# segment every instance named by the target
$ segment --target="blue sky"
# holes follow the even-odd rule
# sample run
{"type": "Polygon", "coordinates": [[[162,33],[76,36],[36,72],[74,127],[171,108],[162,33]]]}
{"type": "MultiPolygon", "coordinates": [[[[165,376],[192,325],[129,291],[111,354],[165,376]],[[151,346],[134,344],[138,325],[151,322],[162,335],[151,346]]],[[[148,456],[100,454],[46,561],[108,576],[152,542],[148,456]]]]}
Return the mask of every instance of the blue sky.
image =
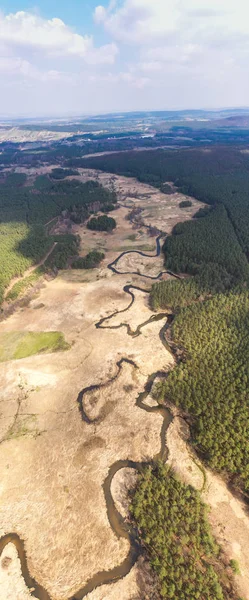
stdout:
{"type": "MultiPolygon", "coordinates": [[[[82,33],[93,33],[94,29],[94,24],[93,15],[95,7],[98,5],[98,1],[94,0],[38,0],[34,1],[30,0],[6,0],[0,3],[1,10],[6,14],[12,12],[23,11],[28,12],[37,11],[44,19],[50,19],[56,16],[72,27],[78,29],[76,30],[82,33]]],[[[100,3],[107,7],[108,2],[104,1],[100,3]]],[[[101,35],[101,31],[97,32],[101,35]]]]}
{"type": "Polygon", "coordinates": [[[35,0],[0,0],[0,75],[1,79],[0,116],[27,116],[88,114],[112,111],[238,106],[249,105],[249,11],[248,0],[160,0],[35,0]]]}

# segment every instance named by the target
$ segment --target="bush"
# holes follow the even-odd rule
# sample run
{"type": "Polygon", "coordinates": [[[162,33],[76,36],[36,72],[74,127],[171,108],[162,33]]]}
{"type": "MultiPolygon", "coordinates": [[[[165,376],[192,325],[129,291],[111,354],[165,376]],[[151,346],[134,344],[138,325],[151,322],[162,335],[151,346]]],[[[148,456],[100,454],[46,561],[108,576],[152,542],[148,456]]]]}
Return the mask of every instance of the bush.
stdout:
{"type": "Polygon", "coordinates": [[[59,180],[62,179],[63,179],[68,176],[75,176],[79,175],[79,172],[77,170],[73,169],[53,168],[50,174],[50,178],[59,180]]]}
{"type": "Polygon", "coordinates": [[[105,258],[105,254],[98,251],[94,250],[90,252],[83,258],[81,257],[77,258],[76,260],[72,262],[72,268],[77,269],[91,269],[99,266],[100,262],[105,258]]]}
{"type": "Polygon", "coordinates": [[[106,216],[108,215],[102,215],[104,216],[94,217],[89,220],[87,224],[87,228],[91,230],[103,231],[107,231],[109,232],[116,228],[116,220],[111,217],[106,216]]]}
{"type": "Polygon", "coordinates": [[[192,206],[192,202],[189,200],[183,200],[185,201],[181,201],[179,204],[179,207],[182,208],[187,208],[192,206]]]}
{"type": "Polygon", "coordinates": [[[211,207],[207,206],[202,208],[202,207],[194,214],[194,218],[201,218],[205,217],[209,214],[212,209],[211,207]]]}
{"type": "Polygon", "coordinates": [[[235,574],[240,575],[240,570],[238,561],[234,559],[231,559],[229,565],[230,563],[230,566],[235,574]]]}
{"type": "Polygon", "coordinates": [[[160,189],[161,192],[167,195],[170,195],[174,193],[174,191],[170,185],[166,183],[162,183],[164,184],[161,184],[160,189]]]}

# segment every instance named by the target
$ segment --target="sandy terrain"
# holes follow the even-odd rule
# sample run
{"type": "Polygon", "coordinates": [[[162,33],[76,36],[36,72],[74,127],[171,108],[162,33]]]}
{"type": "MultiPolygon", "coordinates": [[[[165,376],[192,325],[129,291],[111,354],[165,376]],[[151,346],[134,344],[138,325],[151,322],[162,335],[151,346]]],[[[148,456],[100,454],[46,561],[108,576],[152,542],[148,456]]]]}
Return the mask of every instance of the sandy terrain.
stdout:
{"type": "Polygon", "coordinates": [[[9,141],[19,143],[36,142],[37,144],[40,142],[50,142],[54,140],[58,140],[71,137],[74,134],[71,132],[50,131],[46,129],[42,130],[29,130],[21,129],[17,126],[18,127],[7,128],[1,127],[0,134],[0,142],[9,141]]]}

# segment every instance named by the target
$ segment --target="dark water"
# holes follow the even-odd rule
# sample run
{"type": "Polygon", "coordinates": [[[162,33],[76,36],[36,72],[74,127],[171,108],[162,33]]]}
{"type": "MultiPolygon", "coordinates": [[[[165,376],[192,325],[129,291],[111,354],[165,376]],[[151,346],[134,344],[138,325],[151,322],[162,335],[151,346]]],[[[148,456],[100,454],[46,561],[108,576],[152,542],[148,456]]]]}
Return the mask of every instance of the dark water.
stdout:
{"type": "Polygon", "coordinates": [[[29,589],[33,589],[34,595],[41,600],[51,600],[49,595],[44,588],[40,585],[30,576],[27,565],[27,561],[25,549],[23,540],[15,533],[11,533],[4,536],[0,539],[0,555],[7,544],[10,543],[14,544],[18,552],[19,557],[21,564],[21,570],[26,584],[29,589]]]}

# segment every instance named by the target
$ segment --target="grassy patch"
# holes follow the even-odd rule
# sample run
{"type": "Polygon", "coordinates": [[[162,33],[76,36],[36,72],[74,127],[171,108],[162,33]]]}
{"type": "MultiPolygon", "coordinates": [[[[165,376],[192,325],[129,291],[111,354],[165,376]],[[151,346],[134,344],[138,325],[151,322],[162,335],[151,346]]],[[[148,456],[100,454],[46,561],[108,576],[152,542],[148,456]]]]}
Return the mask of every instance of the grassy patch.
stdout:
{"type": "Polygon", "coordinates": [[[135,247],[131,245],[121,245],[123,246],[113,248],[114,251],[136,251],[138,250],[144,252],[153,252],[155,249],[155,247],[148,244],[139,244],[141,245],[136,245],[135,247]]]}
{"type": "Polygon", "coordinates": [[[16,300],[21,294],[25,292],[36,283],[36,282],[44,273],[44,271],[41,266],[34,271],[33,270],[32,274],[25,278],[19,281],[15,284],[13,286],[6,296],[6,301],[8,302],[16,300]]]}
{"type": "Polygon", "coordinates": [[[238,561],[234,559],[231,559],[229,565],[230,563],[230,566],[235,574],[240,575],[241,573],[240,574],[240,569],[238,561]]]}
{"type": "Polygon", "coordinates": [[[0,334],[0,362],[15,359],[19,359],[42,353],[58,352],[69,348],[69,344],[65,341],[64,336],[61,332],[7,332],[0,334]]]}

